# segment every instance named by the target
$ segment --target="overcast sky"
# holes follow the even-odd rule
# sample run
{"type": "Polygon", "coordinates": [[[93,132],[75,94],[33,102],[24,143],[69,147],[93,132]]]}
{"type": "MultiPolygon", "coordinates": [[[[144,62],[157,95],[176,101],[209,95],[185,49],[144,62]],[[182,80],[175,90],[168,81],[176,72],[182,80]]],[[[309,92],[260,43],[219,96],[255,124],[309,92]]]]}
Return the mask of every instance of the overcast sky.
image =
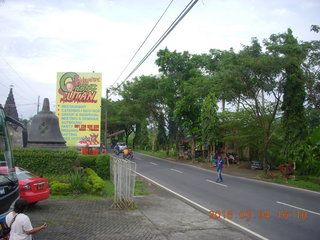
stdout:
{"type": "MultiPolygon", "coordinates": [[[[7,0],[0,0],[0,103],[4,105],[11,84],[14,85],[14,94],[18,110],[19,117],[28,118],[36,114],[38,95],[42,101],[46,96],[50,99],[51,110],[55,110],[56,76],[58,72],[70,71],[81,72],[102,72],[103,82],[103,91],[114,83],[121,72],[167,6],[171,0],[7,0]]],[[[222,49],[232,48],[239,50],[242,44],[249,44],[252,37],[257,37],[261,41],[272,34],[285,32],[289,26],[297,38],[303,41],[320,39],[320,35],[310,31],[310,25],[315,24],[320,24],[320,1],[316,0],[200,0],[166,39],[133,76],[157,74],[157,66],[154,64],[157,50],[167,47],[171,50],[186,51],[193,53],[207,53],[211,48],[222,49]]],[[[175,0],[153,34],[121,78],[119,82],[124,79],[183,9],[191,0],[175,0]]]]}

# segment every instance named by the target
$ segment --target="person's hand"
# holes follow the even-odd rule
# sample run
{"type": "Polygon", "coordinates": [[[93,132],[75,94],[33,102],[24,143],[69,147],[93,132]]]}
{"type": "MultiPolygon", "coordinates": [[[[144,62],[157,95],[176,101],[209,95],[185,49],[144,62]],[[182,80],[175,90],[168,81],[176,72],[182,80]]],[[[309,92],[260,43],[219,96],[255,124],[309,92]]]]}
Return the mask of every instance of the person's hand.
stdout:
{"type": "Polygon", "coordinates": [[[47,228],[48,224],[47,226],[47,223],[45,223],[41,226],[43,230],[44,229],[47,228]]]}

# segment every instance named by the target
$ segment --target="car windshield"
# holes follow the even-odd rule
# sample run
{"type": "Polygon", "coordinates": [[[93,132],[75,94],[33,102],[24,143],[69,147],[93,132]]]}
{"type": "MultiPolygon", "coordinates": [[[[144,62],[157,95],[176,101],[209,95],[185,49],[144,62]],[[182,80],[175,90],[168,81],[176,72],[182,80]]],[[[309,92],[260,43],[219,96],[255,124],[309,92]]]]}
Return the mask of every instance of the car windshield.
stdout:
{"type": "Polygon", "coordinates": [[[21,180],[27,179],[29,178],[33,178],[37,177],[37,176],[25,170],[20,168],[16,168],[16,174],[18,179],[21,180]]]}
{"type": "Polygon", "coordinates": [[[127,144],[123,143],[118,143],[119,146],[125,146],[127,144]]]}

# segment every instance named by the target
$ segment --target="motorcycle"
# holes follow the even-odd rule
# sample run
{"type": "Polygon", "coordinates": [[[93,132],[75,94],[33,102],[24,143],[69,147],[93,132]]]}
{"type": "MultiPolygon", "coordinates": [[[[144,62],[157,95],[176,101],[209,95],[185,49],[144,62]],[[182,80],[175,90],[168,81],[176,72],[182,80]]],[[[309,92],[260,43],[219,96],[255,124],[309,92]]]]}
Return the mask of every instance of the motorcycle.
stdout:
{"type": "Polygon", "coordinates": [[[127,149],[123,150],[123,159],[128,160],[132,160],[133,158],[133,150],[131,149],[127,149]]]}
{"type": "Polygon", "coordinates": [[[118,148],[114,148],[114,152],[117,156],[118,155],[120,154],[120,150],[118,148]]]}

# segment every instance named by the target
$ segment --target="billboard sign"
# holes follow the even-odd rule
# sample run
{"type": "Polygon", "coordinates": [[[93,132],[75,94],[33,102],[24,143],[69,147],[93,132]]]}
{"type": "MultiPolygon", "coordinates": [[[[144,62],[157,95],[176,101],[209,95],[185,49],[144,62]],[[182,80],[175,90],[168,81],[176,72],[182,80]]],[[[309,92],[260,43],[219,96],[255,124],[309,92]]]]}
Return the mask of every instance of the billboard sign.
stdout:
{"type": "Polygon", "coordinates": [[[67,146],[85,146],[98,147],[100,146],[101,116],[101,100],[102,78],[102,74],[93,72],[89,73],[75,72],[57,72],[57,79],[56,110],[56,114],[59,119],[59,125],[67,146]]]}

